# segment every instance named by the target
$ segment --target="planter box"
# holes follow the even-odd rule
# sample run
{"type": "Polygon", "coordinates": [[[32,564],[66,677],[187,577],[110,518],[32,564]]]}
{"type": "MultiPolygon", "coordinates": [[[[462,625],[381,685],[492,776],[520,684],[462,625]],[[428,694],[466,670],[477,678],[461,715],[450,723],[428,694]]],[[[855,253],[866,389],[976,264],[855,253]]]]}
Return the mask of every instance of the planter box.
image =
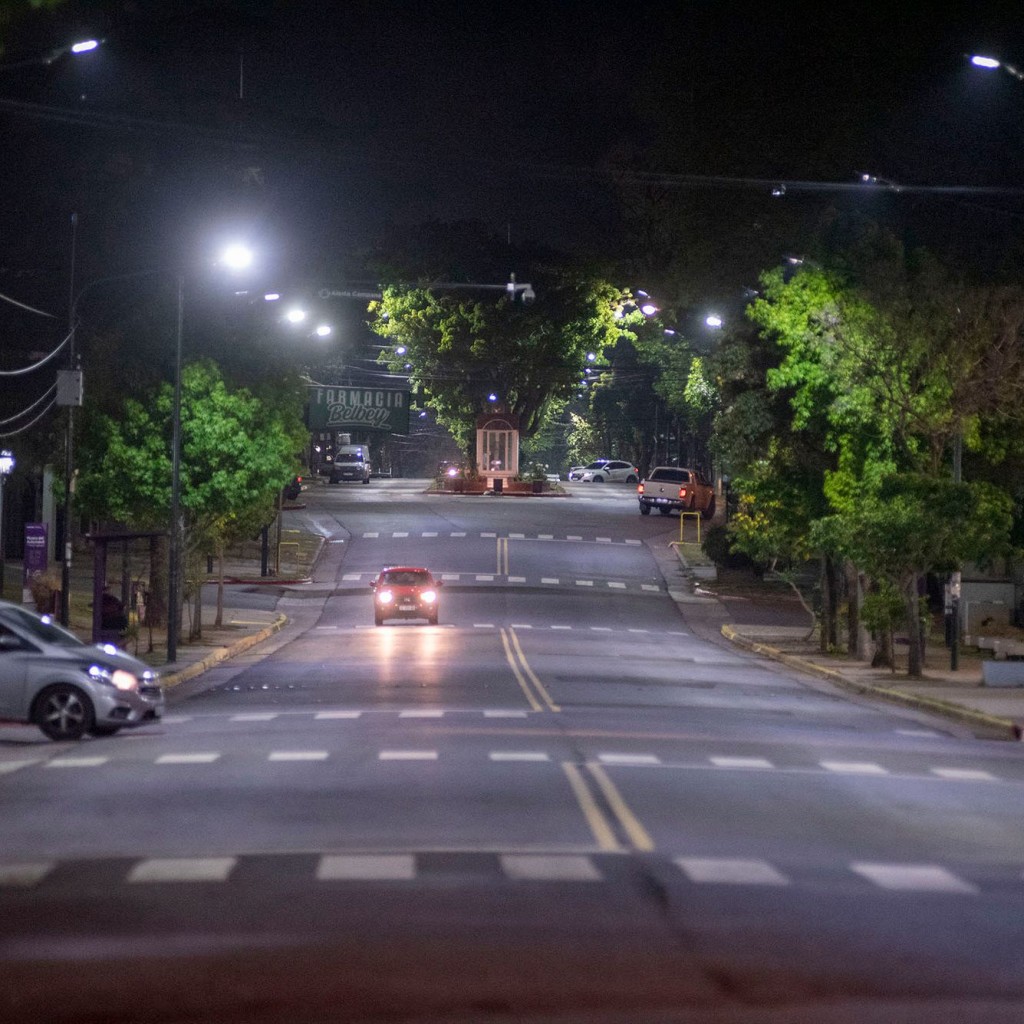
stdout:
{"type": "Polygon", "coordinates": [[[1024,687],[1024,661],[987,661],[982,661],[982,677],[983,685],[991,687],[1024,687]]]}

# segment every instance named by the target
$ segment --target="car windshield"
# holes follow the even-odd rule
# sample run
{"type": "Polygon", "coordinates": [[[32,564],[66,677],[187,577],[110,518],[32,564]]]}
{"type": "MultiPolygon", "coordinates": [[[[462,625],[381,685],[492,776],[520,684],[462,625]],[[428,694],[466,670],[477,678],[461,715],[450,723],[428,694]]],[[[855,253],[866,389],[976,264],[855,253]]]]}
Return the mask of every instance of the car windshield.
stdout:
{"type": "Polygon", "coordinates": [[[341,463],[355,463],[362,462],[363,460],[362,456],[358,454],[348,453],[342,453],[337,456],[335,461],[341,463]]]}
{"type": "Polygon", "coordinates": [[[597,460],[587,465],[585,468],[590,469],[600,469],[604,468],[608,465],[610,460],[597,460]]]}
{"type": "Polygon", "coordinates": [[[414,586],[423,585],[427,585],[432,582],[430,574],[424,571],[403,570],[384,572],[382,582],[391,585],[414,586]]]}
{"type": "Polygon", "coordinates": [[[39,616],[26,609],[18,608],[4,609],[3,619],[16,629],[48,644],[71,647],[86,646],[78,637],[51,620],[49,616],[39,616]]]}
{"type": "Polygon", "coordinates": [[[660,480],[683,483],[687,483],[690,479],[690,475],[688,471],[679,469],[660,469],[653,472],[651,476],[651,480],[660,480]]]}

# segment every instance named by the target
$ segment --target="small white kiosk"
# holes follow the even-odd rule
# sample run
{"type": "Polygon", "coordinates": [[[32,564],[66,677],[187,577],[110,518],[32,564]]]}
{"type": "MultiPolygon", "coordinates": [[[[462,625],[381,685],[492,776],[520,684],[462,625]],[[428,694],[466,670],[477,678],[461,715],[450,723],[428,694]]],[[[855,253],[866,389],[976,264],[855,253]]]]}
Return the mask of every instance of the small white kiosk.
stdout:
{"type": "Polygon", "coordinates": [[[519,420],[516,414],[506,412],[500,405],[490,412],[477,416],[476,443],[476,453],[478,472],[486,479],[488,487],[496,491],[502,491],[504,481],[514,479],[519,474],[519,420]]]}

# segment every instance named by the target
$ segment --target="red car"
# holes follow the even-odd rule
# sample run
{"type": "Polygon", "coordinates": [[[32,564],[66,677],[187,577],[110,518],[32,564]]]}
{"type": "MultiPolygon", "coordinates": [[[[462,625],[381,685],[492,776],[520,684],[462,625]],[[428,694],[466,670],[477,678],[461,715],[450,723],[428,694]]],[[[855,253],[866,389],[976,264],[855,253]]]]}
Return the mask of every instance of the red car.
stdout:
{"type": "Polygon", "coordinates": [[[439,608],[438,591],[443,582],[434,579],[427,569],[420,567],[393,566],[382,569],[370,586],[374,593],[374,608],[375,624],[381,626],[386,619],[403,618],[425,618],[432,625],[437,625],[439,608]]]}

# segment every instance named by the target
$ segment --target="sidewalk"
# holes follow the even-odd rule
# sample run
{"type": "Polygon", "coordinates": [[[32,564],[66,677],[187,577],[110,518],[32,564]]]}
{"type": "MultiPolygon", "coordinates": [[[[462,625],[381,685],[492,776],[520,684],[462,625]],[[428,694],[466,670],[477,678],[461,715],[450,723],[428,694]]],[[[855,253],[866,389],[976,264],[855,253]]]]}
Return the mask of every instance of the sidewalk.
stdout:
{"type": "Polygon", "coordinates": [[[762,595],[760,599],[748,589],[731,590],[728,583],[710,583],[701,558],[689,544],[684,550],[674,546],[690,594],[676,596],[684,604],[694,601],[718,604],[720,611],[719,631],[726,640],[749,651],[825,679],[844,690],[955,720],[986,735],[1019,740],[1024,738],[1024,687],[987,687],[982,684],[982,657],[973,647],[960,648],[958,670],[950,669],[950,650],[932,637],[926,648],[924,678],[910,680],[905,673],[905,656],[898,650],[896,659],[904,664],[895,673],[840,654],[821,654],[817,636],[809,637],[810,623],[805,609],[784,594],[762,595]]]}

